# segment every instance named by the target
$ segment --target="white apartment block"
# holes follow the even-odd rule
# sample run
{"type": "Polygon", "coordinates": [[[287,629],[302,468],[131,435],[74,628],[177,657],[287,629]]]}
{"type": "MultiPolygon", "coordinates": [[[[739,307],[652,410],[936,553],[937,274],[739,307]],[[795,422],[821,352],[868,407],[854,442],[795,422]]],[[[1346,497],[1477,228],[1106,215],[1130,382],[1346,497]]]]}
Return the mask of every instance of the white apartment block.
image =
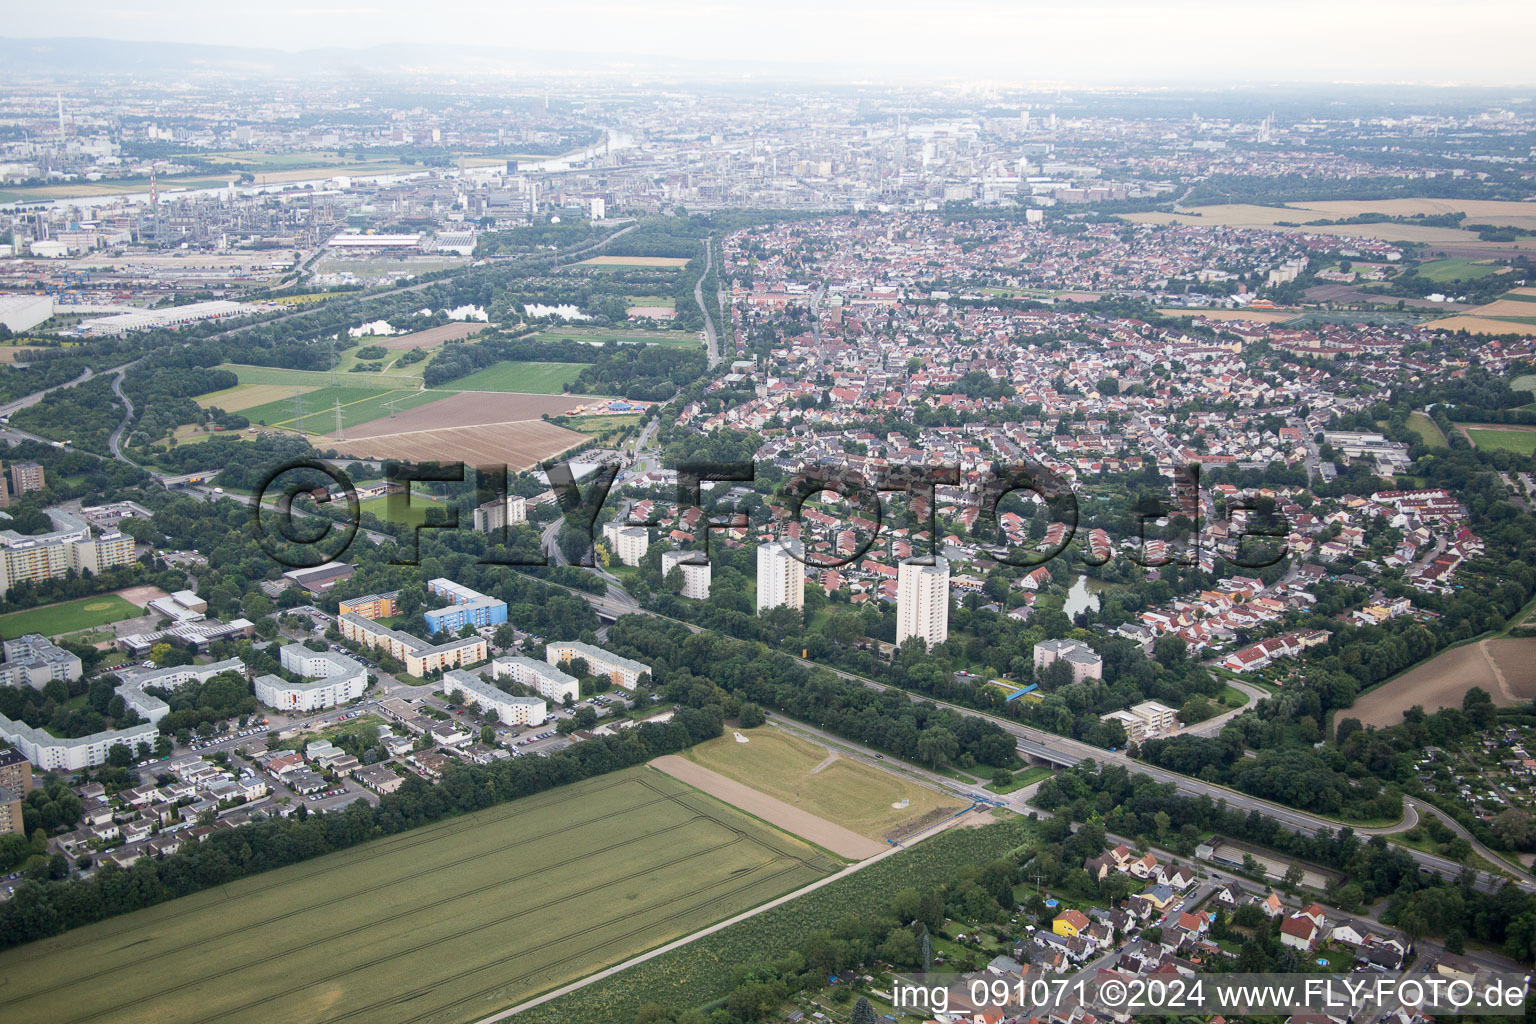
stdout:
{"type": "Polygon", "coordinates": [[[1155,701],[1147,701],[1127,709],[1110,713],[1100,716],[1103,721],[1120,721],[1125,731],[1129,743],[1139,743],[1147,739],[1173,731],[1178,727],[1176,711],[1155,701]]]}
{"type": "Polygon", "coordinates": [[[448,640],[440,644],[432,644],[404,632],[390,628],[354,612],[338,615],[337,624],[344,638],[352,642],[383,650],[395,659],[404,663],[408,674],[423,677],[433,671],[476,664],[487,659],[490,648],[484,638],[478,636],[448,640]]]}
{"type": "Polygon", "coordinates": [[[47,513],[55,526],[54,532],[29,536],[10,530],[0,530],[0,597],[16,584],[62,577],[72,570],[97,574],[113,566],[127,564],[133,560],[134,540],[114,529],[95,535],[86,521],[73,513],[60,509],[48,509],[47,513]]]}
{"type": "Polygon", "coordinates": [[[362,695],[367,685],[367,674],[363,665],[351,657],[331,651],[316,652],[300,644],[289,644],[280,649],[280,662],[284,668],[305,678],[302,682],[294,683],[272,674],[259,676],[254,682],[255,695],[262,704],[279,710],[292,711],[312,711],[344,704],[362,695]]]}
{"type": "Polygon", "coordinates": [[[39,689],[54,678],[66,682],[80,678],[83,665],[77,656],[59,647],[40,634],[30,634],[3,642],[4,663],[0,665],[0,685],[28,685],[39,689]]]}
{"type": "Polygon", "coordinates": [[[494,712],[501,723],[512,725],[542,725],[547,717],[547,707],[545,699],[511,695],[484,681],[478,676],[460,669],[454,669],[445,673],[443,679],[444,692],[457,690],[466,701],[473,701],[486,713],[494,712]]]}
{"type": "Polygon", "coordinates": [[[910,560],[901,562],[898,571],[898,608],[896,642],[898,646],[913,637],[923,639],[929,649],[947,640],[948,631],[950,568],[947,559],[935,555],[933,565],[924,565],[910,560]]]}
{"type": "Polygon", "coordinates": [[[757,548],[757,610],[759,614],[776,607],[785,606],[799,610],[804,608],[805,567],[804,562],[804,545],[800,540],[791,538],[762,544],[757,548]]]}
{"type": "Polygon", "coordinates": [[[685,551],[667,551],[661,555],[661,570],[664,581],[673,568],[678,568],[682,578],[681,596],[696,600],[704,600],[709,597],[711,582],[711,567],[701,552],[685,551]],[[699,559],[695,563],[689,559],[699,559]]]}
{"type": "Polygon", "coordinates": [[[120,730],[109,730],[73,739],[60,739],[42,730],[0,715],[0,738],[12,745],[39,769],[55,771],[75,771],[98,766],[105,763],[111,747],[123,744],[134,750],[141,742],[153,748],[159,729],[152,723],[144,723],[120,730]]]}
{"type": "Polygon", "coordinates": [[[574,703],[580,699],[579,681],[553,665],[523,656],[506,656],[494,660],[491,664],[493,679],[509,679],[519,685],[533,689],[552,704],[574,703]]]}
{"type": "Polygon", "coordinates": [[[643,526],[627,525],[620,519],[616,519],[604,525],[603,530],[604,539],[613,555],[622,563],[629,566],[638,566],[648,550],[650,537],[649,529],[643,526]]]}
{"type": "Polygon", "coordinates": [[[585,659],[590,674],[609,677],[611,683],[625,689],[632,690],[636,688],[640,676],[650,672],[649,666],[614,654],[603,649],[577,641],[546,644],[546,661],[553,666],[565,665],[576,658],[585,659]]]}
{"type": "Polygon", "coordinates": [[[476,507],[473,512],[473,529],[478,532],[488,532],[500,530],[509,526],[527,521],[527,498],[515,495],[507,495],[476,507]]]}
{"type": "Polygon", "coordinates": [[[124,698],[126,704],[152,723],[157,723],[169,712],[169,706],[158,697],[145,691],[152,688],[170,690],[190,681],[205,682],[217,675],[232,672],[245,677],[246,665],[236,657],[203,665],[184,665],[150,670],[121,673],[122,682],[115,692],[124,698]]]}

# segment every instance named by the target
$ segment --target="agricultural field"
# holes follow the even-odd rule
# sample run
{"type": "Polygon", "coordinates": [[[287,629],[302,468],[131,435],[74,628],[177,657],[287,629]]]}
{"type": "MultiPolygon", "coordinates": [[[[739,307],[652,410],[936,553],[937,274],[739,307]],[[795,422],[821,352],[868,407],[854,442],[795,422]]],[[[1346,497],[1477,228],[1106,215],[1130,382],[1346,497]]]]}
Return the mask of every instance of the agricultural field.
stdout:
{"type": "Polygon", "coordinates": [[[691,748],[685,758],[722,775],[872,839],[885,840],[908,834],[918,823],[927,823],[962,809],[964,805],[901,775],[876,768],[770,726],[739,731],[748,742],[739,742],[732,733],[691,748]]]}
{"type": "Polygon", "coordinates": [[[1462,431],[1477,449],[1505,450],[1527,455],[1536,453],[1536,429],[1489,428],[1461,427],[1462,431]]]}
{"type": "Polygon", "coordinates": [[[450,388],[455,391],[483,391],[557,395],[565,392],[566,386],[572,383],[589,364],[579,363],[501,361],[470,375],[451,381],[450,388]]]}
{"type": "Polygon", "coordinates": [[[702,348],[703,344],[696,332],[683,330],[669,331],[652,331],[630,328],[557,327],[543,330],[531,336],[532,340],[547,342],[574,341],[596,344],[611,342],[627,344],[651,344],[687,348],[702,348]]]}
{"type": "Polygon", "coordinates": [[[662,268],[682,268],[690,261],[686,258],[674,257],[603,255],[590,258],[574,265],[580,266],[601,267],[639,267],[662,268]]]}
{"type": "Polygon", "coordinates": [[[1464,330],[1475,335],[1490,335],[1494,336],[1512,334],[1527,337],[1536,337],[1536,324],[1524,323],[1514,320],[1492,318],[1468,315],[1459,315],[1429,321],[1423,325],[1429,328],[1455,331],[1464,330]]]}
{"type": "Polygon", "coordinates": [[[1127,214],[1127,221],[1160,224],[1174,223],[1234,227],[1275,228],[1284,223],[1298,226],[1283,230],[1304,230],[1343,236],[1446,245],[1473,244],[1499,250],[1536,249],[1536,240],[1526,239],[1512,243],[1481,243],[1476,233],[1462,228],[1431,227],[1419,224],[1386,222],[1382,223],[1299,227],[1309,221],[1325,219],[1334,220],[1370,213],[1394,216],[1432,215],[1463,211],[1471,222],[1507,226],[1536,228],[1536,212],[1527,202],[1414,198],[1370,201],[1305,201],[1276,206],[1249,204],[1228,204],[1179,208],[1171,213],[1156,211],[1127,214]]]}
{"type": "Polygon", "coordinates": [[[1418,275],[1432,281],[1445,283],[1477,280],[1501,272],[1503,268],[1485,261],[1457,258],[1450,258],[1421,263],[1417,269],[1418,275]]]}
{"type": "Polygon", "coordinates": [[[407,350],[417,348],[430,349],[440,346],[448,341],[465,339],[487,329],[488,325],[477,321],[465,321],[447,324],[410,333],[364,339],[365,345],[378,345],[391,350],[407,350]]]}
{"type": "Polygon", "coordinates": [[[1469,310],[1468,315],[1501,319],[1505,318],[1528,319],[1536,318],[1536,305],[1519,298],[1500,299],[1469,310]]]}
{"type": "Polygon", "coordinates": [[[276,296],[265,301],[287,306],[301,306],[320,302],[344,293],[338,292],[333,293],[327,292],[310,293],[276,296]]]}
{"type": "Polygon", "coordinates": [[[48,636],[72,632],[143,615],[145,611],[116,594],[103,594],[16,612],[0,616],[0,638],[9,639],[36,632],[48,636]]]}
{"type": "Polygon", "coordinates": [[[8,1019],[173,1024],[214,1019],[282,1024],[469,1022],[829,875],[836,865],[810,847],[642,766],[565,787],[240,881],[0,954],[8,1019]]]}
{"type": "Polygon", "coordinates": [[[518,1024],[561,1024],[629,1020],[637,1008],[651,1002],[667,1006],[701,1007],[729,993],[736,967],[778,958],[800,945],[811,930],[833,929],[844,915],[883,911],[895,894],[909,887],[924,891],[952,881],[961,866],[988,863],[1034,841],[1035,831],[1028,821],[1010,814],[1007,819],[972,828],[951,828],[773,908],[543,1004],[517,1013],[518,1024]]]}
{"type": "Polygon", "coordinates": [[[315,385],[254,384],[242,385],[199,396],[196,400],[201,408],[221,408],[228,412],[240,412],[272,403],[287,401],[292,409],[295,395],[303,396],[320,389],[315,385]]]}
{"type": "Polygon", "coordinates": [[[1404,672],[1359,697],[1351,707],[1335,714],[1336,721],[1352,716],[1367,726],[1383,727],[1401,724],[1404,710],[1419,704],[1430,713],[1445,707],[1460,707],[1465,693],[1475,685],[1487,691],[1496,705],[1509,706],[1536,698],[1536,639],[1494,638],[1452,648],[1404,672]]]}
{"type": "MultiPolygon", "coordinates": [[[[332,386],[348,386],[348,379],[335,372],[328,370],[301,370],[232,363],[219,364],[218,369],[227,370],[236,374],[239,387],[266,385],[327,387],[332,386]]],[[[420,388],[420,374],[376,374],[368,376],[366,383],[370,386],[384,388],[420,388]]]]}
{"type": "Polygon", "coordinates": [[[313,434],[328,433],[336,429],[337,402],[340,403],[341,427],[345,430],[389,416],[393,412],[402,411],[430,403],[442,397],[442,393],[421,391],[368,389],[351,387],[327,387],[306,394],[297,399],[290,396],[243,410],[243,414],[255,425],[291,429],[313,434]]]}

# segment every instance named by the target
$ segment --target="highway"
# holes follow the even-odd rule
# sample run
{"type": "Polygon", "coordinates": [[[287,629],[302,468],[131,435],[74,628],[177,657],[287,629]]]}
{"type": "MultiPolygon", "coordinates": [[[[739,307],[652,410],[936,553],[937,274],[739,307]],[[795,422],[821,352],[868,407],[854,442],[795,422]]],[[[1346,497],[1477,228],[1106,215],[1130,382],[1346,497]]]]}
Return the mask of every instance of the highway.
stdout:
{"type": "MultiPolygon", "coordinates": [[[[1180,793],[1225,802],[1228,807],[1263,813],[1289,830],[1308,835],[1348,826],[1358,835],[1390,835],[1411,830],[1419,823],[1419,803],[1405,798],[1404,819],[1392,825],[1379,827],[1351,825],[1246,794],[1233,788],[1172,772],[1134,759],[1124,752],[1107,750],[972,709],[898,688],[914,702],[928,702],[952,709],[958,713],[990,720],[1015,737],[1018,752],[1027,760],[1034,760],[1060,767],[1070,767],[1087,760],[1120,766],[1133,773],[1144,774],[1159,782],[1174,784],[1180,793]]],[[[643,609],[627,594],[617,597],[611,584],[608,593],[599,596],[570,588],[561,588],[586,599],[601,616],[612,619],[625,614],[642,614],[677,622],[693,632],[703,632],[702,628],[643,609]]],[[[1536,893],[1536,880],[1505,863],[1452,820],[1429,808],[1459,835],[1468,839],[1476,853],[1508,872],[1522,889],[1536,893]]],[[[1458,861],[1398,844],[1423,868],[1452,877],[1459,876],[1464,866],[1458,861]]],[[[893,688],[872,679],[786,653],[806,667],[825,669],[844,679],[881,691],[893,688]]],[[[1480,877],[1479,887],[1490,891],[1497,886],[1480,877]]]]}

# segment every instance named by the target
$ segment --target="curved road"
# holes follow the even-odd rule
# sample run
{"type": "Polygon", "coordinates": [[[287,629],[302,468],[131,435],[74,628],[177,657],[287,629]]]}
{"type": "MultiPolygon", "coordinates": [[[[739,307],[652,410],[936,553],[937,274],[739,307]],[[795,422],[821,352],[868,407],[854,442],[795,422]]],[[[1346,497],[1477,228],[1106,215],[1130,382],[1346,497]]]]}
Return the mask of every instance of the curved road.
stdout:
{"type": "Polygon", "coordinates": [[[708,355],[708,365],[712,368],[718,365],[723,359],[713,317],[705,304],[702,289],[703,280],[709,273],[712,267],[712,246],[710,237],[706,237],[704,244],[706,259],[705,267],[695,285],[694,296],[704,320],[708,355]]]}
{"type": "Polygon", "coordinates": [[[123,402],[125,412],[122,420],[109,437],[109,450],[113,458],[138,468],[143,468],[122,452],[120,445],[121,439],[132,421],[134,410],[133,404],[121,390],[122,381],[128,367],[124,366],[115,371],[112,383],[113,392],[123,402]]]}
{"type": "MultiPolygon", "coordinates": [[[[946,701],[898,689],[914,702],[929,702],[965,715],[988,719],[1014,736],[1021,755],[1066,768],[1088,759],[1101,764],[1116,764],[1133,773],[1144,774],[1161,783],[1172,783],[1181,793],[1207,797],[1244,811],[1259,811],[1290,830],[1309,835],[1324,829],[1351,828],[1357,836],[1390,835],[1413,829],[1421,819],[1417,803],[1405,798],[1404,819],[1387,827],[1356,826],[1255,797],[1229,787],[1180,774],[1138,761],[1122,751],[1110,751],[946,701]]],[[[693,632],[703,632],[702,628],[615,600],[611,593],[599,596],[568,588],[562,588],[589,601],[598,612],[612,618],[634,612],[677,622],[693,632]]],[[[1503,861],[1449,819],[1443,819],[1455,833],[1468,839],[1476,852],[1511,875],[1522,889],[1536,893],[1536,880],[1503,861]]],[[[1453,876],[1460,875],[1464,865],[1449,858],[1404,846],[1405,852],[1426,869],[1453,876]]],[[[787,654],[807,667],[825,669],[844,679],[881,691],[892,688],[862,676],[787,654]]],[[[1488,883],[1480,878],[1480,887],[1491,888],[1488,883]]]]}

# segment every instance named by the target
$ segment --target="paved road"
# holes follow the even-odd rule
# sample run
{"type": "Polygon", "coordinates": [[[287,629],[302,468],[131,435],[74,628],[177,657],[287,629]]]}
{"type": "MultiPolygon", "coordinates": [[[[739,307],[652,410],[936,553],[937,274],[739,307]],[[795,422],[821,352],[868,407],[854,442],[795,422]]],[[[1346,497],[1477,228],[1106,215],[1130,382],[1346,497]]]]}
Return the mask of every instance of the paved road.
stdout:
{"type": "Polygon", "coordinates": [[[123,367],[115,371],[112,382],[113,393],[124,403],[124,417],[109,437],[109,450],[113,458],[136,467],[140,465],[121,452],[120,442],[131,422],[135,407],[120,388],[127,368],[123,367]]]}
{"type": "Polygon", "coordinates": [[[718,365],[723,359],[720,349],[720,343],[714,324],[714,320],[706,306],[702,291],[702,283],[712,267],[712,246],[710,237],[704,240],[706,259],[706,265],[695,285],[694,297],[704,319],[704,327],[707,341],[708,365],[712,368],[718,365]]]}
{"type": "Polygon", "coordinates": [[[1256,702],[1267,696],[1265,692],[1250,684],[1241,681],[1227,680],[1228,684],[1243,693],[1248,698],[1244,705],[1207,720],[1188,727],[1183,731],[1187,734],[1205,736],[1216,736],[1227,722],[1253,707],[1256,702]]]}
{"type": "MultiPolygon", "coordinates": [[[[897,689],[914,702],[929,702],[952,709],[959,714],[989,719],[1014,736],[1021,755],[1065,768],[1090,759],[1101,764],[1118,764],[1131,772],[1147,775],[1160,782],[1173,783],[1182,794],[1203,795],[1238,809],[1261,812],[1292,831],[1310,835],[1324,829],[1335,830],[1347,824],[1258,798],[1234,789],[1146,764],[1120,751],[1110,751],[941,700],[897,689]]],[[[562,588],[587,600],[600,614],[610,617],[635,613],[667,618],[647,609],[632,607],[607,595],[590,594],[570,588],[562,588]]],[[[1410,830],[1418,824],[1419,813],[1413,801],[1405,801],[1404,819],[1386,827],[1350,826],[1357,835],[1389,835],[1410,830]]],[[[1450,876],[1460,875],[1464,865],[1451,859],[1404,846],[1404,850],[1424,868],[1450,876]]],[[[823,668],[844,679],[881,691],[891,688],[869,678],[787,654],[809,668],[823,668]]],[[[1513,875],[1517,884],[1526,891],[1536,892],[1536,880],[1481,850],[1475,840],[1471,840],[1478,852],[1513,875]]],[[[701,627],[670,618],[694,632],[703,632],[701,627]]],[[[1453,824],[1454,830],[1470,839],[1463,829],[1453,824]]]]}
{"type": "Polygon", "coordinates": [[[95,375],[88,366],[79,376],[63,383],[35,392],[0,406],[0,416],[9,416],[22,409],[37,403],[45,396],[55,391],[76,386],[90,380],[95,375]]]}

